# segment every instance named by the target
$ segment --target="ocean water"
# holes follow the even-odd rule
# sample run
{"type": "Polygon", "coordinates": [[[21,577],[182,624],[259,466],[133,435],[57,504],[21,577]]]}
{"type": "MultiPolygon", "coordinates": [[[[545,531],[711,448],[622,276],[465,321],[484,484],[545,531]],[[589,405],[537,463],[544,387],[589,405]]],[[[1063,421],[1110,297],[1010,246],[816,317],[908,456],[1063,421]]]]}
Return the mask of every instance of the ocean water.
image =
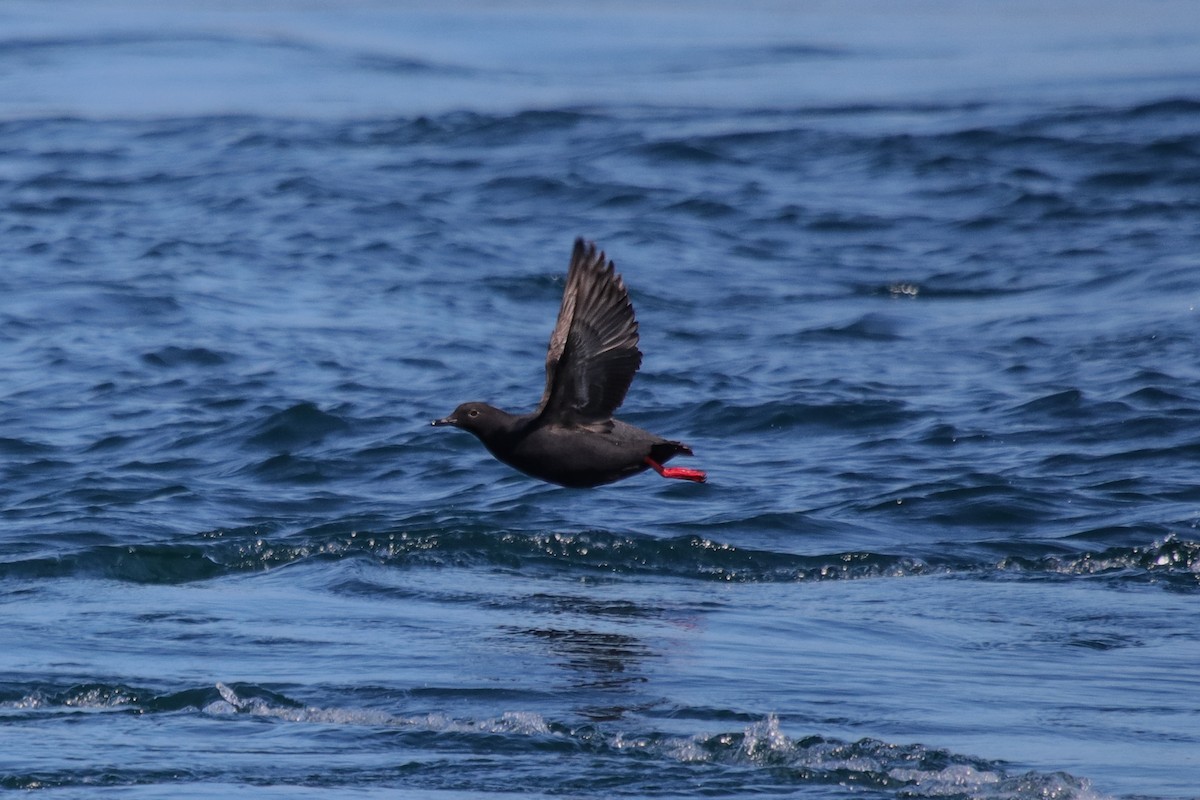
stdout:
{"type": "Polygon", "coordinates": [[[67,797],[438,797],[1187,798],[1200,796],[1200,20],[1192,3],[802,3],[602,4],[176,3],[59,0],[0,4],[0,789],[67,797]],[[574,236],[594,238],[624,273],[640,320],[645,360],[620,416],[693,446],[706,486],[643,476],[588,492],[546,486],[495,463],[471,436],[427,425],[468,398],[528,410],[541,394],[545,350],[574,236]]]}

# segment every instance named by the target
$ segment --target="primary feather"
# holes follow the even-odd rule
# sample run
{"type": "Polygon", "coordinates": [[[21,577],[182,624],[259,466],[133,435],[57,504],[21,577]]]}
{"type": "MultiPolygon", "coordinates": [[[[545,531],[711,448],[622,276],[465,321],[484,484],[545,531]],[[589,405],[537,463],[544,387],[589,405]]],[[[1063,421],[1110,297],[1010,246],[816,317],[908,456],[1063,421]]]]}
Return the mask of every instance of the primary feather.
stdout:
{"type": "Polygon", "coordinates": [[[535,416],[544,421],[560,421],[566,424],[603,424],[609,422],[616,409],[620,406],[641,363],[642,355],[638,347],[638,327],[625,284],[603,252],[597,252],[595,245],[576,239],[559,315],[550,339],[546,364],[546,386],[535,416]]]}

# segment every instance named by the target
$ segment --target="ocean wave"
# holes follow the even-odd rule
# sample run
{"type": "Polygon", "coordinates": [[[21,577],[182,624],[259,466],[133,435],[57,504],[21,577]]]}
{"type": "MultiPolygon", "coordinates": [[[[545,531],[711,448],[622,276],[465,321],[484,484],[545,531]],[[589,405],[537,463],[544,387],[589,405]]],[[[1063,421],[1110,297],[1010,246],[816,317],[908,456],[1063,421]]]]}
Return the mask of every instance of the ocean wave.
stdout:
{"type": "MultiPolygon", "coordinates": [[[[898,744],[868,738],[846,741],[817,734],[798,736],[785,731],[779,717],[770,713],[734,729],[683,733],[628,728],[629,720],[580,724],[549,719],[538,712],[515,710],[480,718],[454,716],[435,710],[388,708],[414,704],[406,693],[393,693],[390,702],[366,707],[314,705],[293,699],[283,692],[256,684],[219,682],[165,693],[127,685],[95,683],[66,686],[0,685],[0,719],[21,720],[87,713],[113,713],[139,715],[185,714],[234,724],[243,719],[361,731],[365,735],[392,731],[389,748],[415,759],[458,753],[532,760],[521,769],[548,791],[594,790],[599,782],[619,787],[618,794],[702,787],[706,793],[744,792],[749,781],[763,791],[793,791],[809,787],[856,796],[866,789],[893,798],[971,797],[976,798],[1097,798],[1088,781],[1062,773],[1014,772],[1004,765],[919,744],[898,744]],[[533,765],[552,751],[559,760],[579,758],[587,764],[586,787],[571,769],[539,770],[533,765]]],[[[196,782],[205,780],[204,768],[171,771],[142,769],[131,765],[109,768],[101,780],[86,771],[10,770],[0,773],[0,786],[11,789],[196,782]]],[[[462,769],[407,772],[404,780],[430,788],[479,790],[489,774],[464,764],[462,769]]],[[[276,765],[276,784],[313,783],[308,769],[286,775],[276,765]]],[[[320,779],[321,785],[336,786],[347,778],[333,770],[320,779]]],[[[219,773],[229,779],[229,768],[219,773]]]]}
{"type": "Polygon", "coordinates": [[[858,551],[805,555],[739,546],[695,534],[663,538],[596,531],[544,532],[461,530],[339,530],[336,525],[290,535],[259,535],[257,531],[212,531],[183,542],[94,546],[52,557],[17,558],[0,564],[0,577],[38,579],[78,576],[141,583],[179,584],[272,570],[304,562],[364,559],[391,568],[455,568],[535,572],[545,575],[589,574],[742,583],[767,583],[914,577],[931,575],[1016,579],[1081,578],[1160,584],[1175,591],[1200,591],[1200,542],[1171,535],[1145,546],[1116,546],[1098,550],[1077,550],[1056,542],[993,543],[987,546],[936,546],[935,552],[922,554],[858,551]]]}

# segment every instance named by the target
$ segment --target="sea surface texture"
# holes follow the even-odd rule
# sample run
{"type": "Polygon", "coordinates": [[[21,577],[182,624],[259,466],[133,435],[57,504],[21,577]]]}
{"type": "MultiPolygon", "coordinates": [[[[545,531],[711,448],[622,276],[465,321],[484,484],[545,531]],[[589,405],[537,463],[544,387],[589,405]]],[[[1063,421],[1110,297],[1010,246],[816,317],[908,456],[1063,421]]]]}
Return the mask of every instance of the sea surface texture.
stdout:
{"type": "Polygon", "coordinates": [[[1200,20],[1194,2],[638,3],[230,3],[17,1],[0,4],[0,788],[67,798],[368,797],[1177,799],[1200,797],[1200,20]],[[594,238],[624,273],[641,326],[644,363],[620,416],[691,446],[706,486],[648,474],[592,491],[543,485],[498,463],[467,433],[428,425],[468,399],[524,412],[541,397],[545,353],[574,237],[594,238]]]}

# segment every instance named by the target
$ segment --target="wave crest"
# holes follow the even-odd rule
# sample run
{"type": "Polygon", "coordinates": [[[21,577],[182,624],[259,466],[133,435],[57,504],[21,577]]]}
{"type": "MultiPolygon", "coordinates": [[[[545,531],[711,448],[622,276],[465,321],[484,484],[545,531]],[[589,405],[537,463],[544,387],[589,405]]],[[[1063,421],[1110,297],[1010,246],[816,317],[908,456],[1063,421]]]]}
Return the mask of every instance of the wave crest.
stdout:
{"type": "Polygon", "coordinates": [[[930,575],[1047,579],[1080,578],[1159,583],[1178,591],[1200,590],[1200,543],[1171,535],[1146,545],[1109,547],[1101,550],[1072,550],[1061,542],[996,544],[985,547],[944,545],[925,555],[858,550],[807,555],[741,546],[697,534],[668,537],[615,533],[598,530],[571,532],[490,531],[481,529],[349,530],[323,526],[293,534],[264,534],[252,529],[207,532],[186,541],[129,545],[100,544],[54,557],[33,557],[0,564],[0,577],[43,579],[74,575],[140,583],[177,584],[273,570],[304,563],[362,558],[390,568],[461,568],[563,575],[579,574],[652,577],[736,583],[765,583],[907,577],[930,575]]]}

